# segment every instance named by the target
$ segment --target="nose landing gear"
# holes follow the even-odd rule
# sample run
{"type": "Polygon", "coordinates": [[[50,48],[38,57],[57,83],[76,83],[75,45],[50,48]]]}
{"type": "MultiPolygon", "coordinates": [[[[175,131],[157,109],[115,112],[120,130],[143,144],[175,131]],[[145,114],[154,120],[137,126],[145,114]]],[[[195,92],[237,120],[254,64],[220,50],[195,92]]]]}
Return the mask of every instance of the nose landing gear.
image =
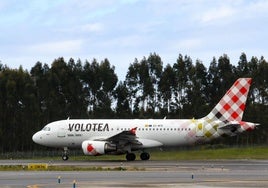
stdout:
{"type": "Polygon", "coordinates": [[[69,159],[68,152],[68,148],[66,147],[62,148],[64,149],[62,156],[62,160],[67,161],[69,159]]]}

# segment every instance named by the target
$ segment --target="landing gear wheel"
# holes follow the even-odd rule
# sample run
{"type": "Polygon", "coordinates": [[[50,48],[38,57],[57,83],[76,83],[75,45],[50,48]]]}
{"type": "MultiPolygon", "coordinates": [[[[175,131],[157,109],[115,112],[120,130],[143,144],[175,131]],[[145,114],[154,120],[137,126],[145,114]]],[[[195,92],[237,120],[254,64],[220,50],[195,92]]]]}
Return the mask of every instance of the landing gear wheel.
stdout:
{"type": "Polygon", "coordinates": [[[62,156],[62,160],[67,161],[69,159],[68,155],[63,154],[62,156]]]}
{"type": "Polygon", "coordinates": [[[62,156],[62,160],[67,161],[69,159],[68,154],[68,148],[66,147],[62,148],[64,149],[62,156]]]}
{"type": "Polygon", "coordinates": [[[136,159],[136,155],[133,153],[127,153],[126,158],[127,161],[134,161],[136,159]]]}
{"type": "Polygon", "coordinates": [[[143,160],[149,160],[150,158],[150,154],[146,152],[144,152],[140,154],[140,159],[143,160]]]}

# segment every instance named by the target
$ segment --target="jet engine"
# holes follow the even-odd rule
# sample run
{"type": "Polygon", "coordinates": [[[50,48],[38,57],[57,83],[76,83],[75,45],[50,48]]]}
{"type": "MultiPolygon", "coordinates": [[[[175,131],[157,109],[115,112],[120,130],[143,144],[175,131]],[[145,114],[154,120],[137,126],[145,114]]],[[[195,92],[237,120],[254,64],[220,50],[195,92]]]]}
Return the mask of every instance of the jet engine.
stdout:
{"type": "Polygon", "coordinates": [[[85,155],[91,155],[95,156],[105,154],[112,152],[114,152],[118,149],[117,148],[115,144],[108,143],[103,141],[93,141],[87,140],[82,143],[82,148],[85,155]]]}

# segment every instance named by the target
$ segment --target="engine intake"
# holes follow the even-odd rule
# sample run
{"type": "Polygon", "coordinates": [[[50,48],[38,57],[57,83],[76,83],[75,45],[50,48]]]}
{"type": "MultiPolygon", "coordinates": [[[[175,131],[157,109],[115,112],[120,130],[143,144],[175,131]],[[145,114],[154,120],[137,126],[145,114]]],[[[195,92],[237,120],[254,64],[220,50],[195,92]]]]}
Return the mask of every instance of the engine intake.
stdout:
{"type": "Polygon", "coordinates": [[[82,149],[85,155],[90,155],[95,156],[117,151],[117,148],[115,144],[111,144],[106,142],[100,141],[91,141],[87,140],[89,141],[84,141],[82,144],[82,149]]]}

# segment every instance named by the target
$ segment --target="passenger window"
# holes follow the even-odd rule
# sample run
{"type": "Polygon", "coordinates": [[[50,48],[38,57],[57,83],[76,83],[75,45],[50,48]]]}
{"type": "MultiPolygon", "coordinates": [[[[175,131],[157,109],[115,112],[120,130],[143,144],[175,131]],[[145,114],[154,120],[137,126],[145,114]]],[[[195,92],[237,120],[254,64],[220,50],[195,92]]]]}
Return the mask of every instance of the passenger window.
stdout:
{"type": "Polygon", "coordinates": [[[46,131],[50,131],[51,130],[50,127],[45,127],[41,130],[46,131]]]}

